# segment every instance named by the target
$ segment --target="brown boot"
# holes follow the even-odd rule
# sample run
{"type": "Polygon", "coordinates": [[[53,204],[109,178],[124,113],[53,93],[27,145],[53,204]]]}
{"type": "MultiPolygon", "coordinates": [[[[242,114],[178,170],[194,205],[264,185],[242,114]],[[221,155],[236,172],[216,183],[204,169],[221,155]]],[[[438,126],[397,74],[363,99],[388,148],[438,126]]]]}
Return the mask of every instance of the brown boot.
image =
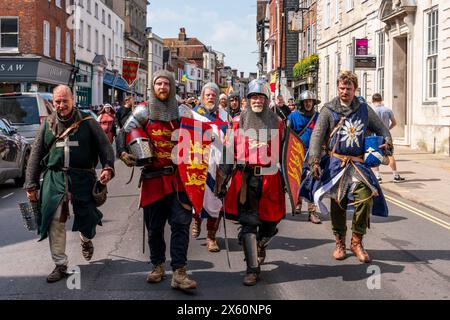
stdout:
{"type": "Polygon", "coordinates": [[[196,219],[193,220],[192,229],[192,237],[196,238],[199,237],[201,230],[201,226],[202,220],[200,219],[196,220],[196,219]]]}
{"type": "Polygon", "coordinates": [[[90,261],[92,257],[94,252],[94,248],[93,244],[91,240],[87,241],[85,241],[81,240],[82,255],[86,261],[90,261]]]}
{"type": "Polygon", "coordinates": [[[177,289],[185,290],[194,289],[198,286],[197,285],[196,281],[191,279],[188,277],[186,267],[183,267],[176,269],[173,274],[171,285],[172,288],[177,289]]]}
{"type": "Polygon", "coordinates": [[[261,265],[264,263],[266,256],[266,247],[258,244],[258,264],[261,265]]]}
{"type": "Polygon", "coordinates": [[[163,263],[156,265],[152,271],[147,276],[147,282],[150,283],[158,283],[162,281],[165,277],[165,267],[163,263]]]}
{"type": "Polygon", "coordinates": [[[346,254],[345,235],[340,235],[336,234],[335,237],[336,243],[336,247],[333,253],[333,257],[337,260],[342,260],[346,258],[346,254]]]}
{"type": "Polygon", "coordinates": [[[312,222],[314,224],[321,224],[322,222],[319,216],[316,211],[309,211],[309,215],[308,220],[312,222]]]}
{"type": "Polygon", "coordinates": [[[256,285],[256,284],[258,280],[258,273],[249,272],[251,273],[246,273],[243,280],[243,284],[247,286],[252,286],[256,285]]]}
{"type": "Polygon", "coordinates": [[[47,282],[50,283],[56,282],[66,277],[67,275],[67,266],[65,265],[57,265],[53,271],[47,276],[47,282]]]}
{"type": "Polygon", "coordinates": [[[207,248],[209,252],[219,252],[220,250],[220,249],[217,243],[215,235],[216,235],[216,231],[208,231],[208,235],[206,241],[207,248]]]}
{"type": "Polygon", "coordinates": [[[365,250],[362,243],[363,236],[364,235],[356,233],[352,233],[351,245],[350,250],[354,253],[361,263],[362,262],[366,263],[370,262],[370,258],[368,254],[365,250]]]}

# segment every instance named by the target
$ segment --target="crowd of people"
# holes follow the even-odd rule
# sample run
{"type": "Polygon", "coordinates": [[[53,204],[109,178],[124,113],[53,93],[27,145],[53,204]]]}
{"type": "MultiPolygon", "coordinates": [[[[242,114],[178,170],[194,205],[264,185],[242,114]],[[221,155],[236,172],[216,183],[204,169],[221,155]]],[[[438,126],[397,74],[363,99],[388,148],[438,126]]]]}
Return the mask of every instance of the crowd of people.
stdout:
{"type": "Polygon", "coordinates": [[[270,240],[278,233],[278,228],[286,213],[284,172],[280,168],[281,159],[272,155],[268,162],[263,156],[272,145],[285,143],[288,129],[292,130],[302,142],[306,150],[300,192],[290,197],[296,197],[298,205],[291,210],[299,215],[302,211],[302,202],[307,202],[308,220],[315,224],[321,224],[320,214],[330,213],[332,228],[336,243],[332,256],[337,260],[346,259],[346,209],[351,204],[354,208],[350,249],[361,262],[368,263],[370,258],[361,241],[370,225],[370,214],[387,216],[388,211],[380,185],[381,175],[375,174],[365,160],[364,138],[371,133],[383,138],[380,149],[389,160],[396,183],[405,180],[397,173],[390,130],[395,124],[395,119],[390,109],[382,105],[382,97],[378,94],[372,95],[373,107],[357,98],[358,80],[354,72],[342,71],[337,78],[337,96],[319,109],[320,101],[313,92],[306,90],[301,93],[297,104],[291,96],[286,106],[284,96],[279,95],[271,101],[272,94],[265,80],[257,79],[250,82],[247,95],[243,98],[237,93],[223,94],[215,83],[206,83],[199,98],[180,99],[176,94],[175,79],[169,71],[161,70],[154,73],[148,103],[136,105],[133,96],[127,96],[122,106],[106,104],[99,109],[98,121],[74,108],[72,93],[67,86],[58,86],[54,92],[55,112],[42,125],[34,144],[27,171],[26,191],[30,201],[39,201],[41,209],[38,219],[40,240],[49,237],[51,254],[56,266],[47,278],[47,282],[55,282],[66,277],[68,260],[65,250],[65,222],[71,213],[76,217],[72,230],[80,232],[82,255],[89,262],[94,252],[93,239],[103,216],[99,209],[92,191],[97,184],[106,185],[115,175],[113,149],[111,145],[115,139],[116,157],[129,167],[141,166],[140,189],[140,207],[143,211],[151,262],[153,266],[146,279],[148,283],[159,283],[166,278],[166,245],[164,233],[166,223],[170,224],[170,264],[173,271],[171,288],[189,290],[197,288],[197,283],[187,272],[189,239],[200,237],[202,222],[206,219],[206,249],[213,254],[220,251],[216,236],[221,219],[225,217],[239,224],[239,241],[242,245],[246,267],[243,285],[252,286],[258,282],[270,240]],[[212,126],[214,138],[209,149],[204,201],[201,212],[195,211],[171,151],[178,142],[172,140],[173,133],[180,128],[182,117],[191,118],[212,126]],[[137,154],[129,140],[137,134],[144,135],[150,145],[149,161],[138,164],[143,154],[137,154]],[[102,167],[98,180],[94,168],[99,157],[102,167]],[[220,161],[231,149],[232,163],[220,161]],[[322,202],[325,195],[331,199],[329,210],[322,202]],[[44,171],[42,185],[38,180],[44,171]],[[68,152],[75,147],[77,152],[68,152]]]}

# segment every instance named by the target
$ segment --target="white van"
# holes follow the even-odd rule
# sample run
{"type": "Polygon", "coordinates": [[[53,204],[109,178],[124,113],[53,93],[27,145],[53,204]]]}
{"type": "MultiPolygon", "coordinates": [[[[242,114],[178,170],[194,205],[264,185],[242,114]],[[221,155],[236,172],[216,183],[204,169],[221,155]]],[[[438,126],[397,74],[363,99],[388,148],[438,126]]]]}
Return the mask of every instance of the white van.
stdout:
{"type": "Polygon", "coordinates": [[[33,142],[40,125],[53,110],[51,93],[37,93],[27,92],[25,93],[15,92],[13,93],[8,93],[0,94],[0,117],[8,119],[21,135],[22,135],[31,143],[33,142]]]}

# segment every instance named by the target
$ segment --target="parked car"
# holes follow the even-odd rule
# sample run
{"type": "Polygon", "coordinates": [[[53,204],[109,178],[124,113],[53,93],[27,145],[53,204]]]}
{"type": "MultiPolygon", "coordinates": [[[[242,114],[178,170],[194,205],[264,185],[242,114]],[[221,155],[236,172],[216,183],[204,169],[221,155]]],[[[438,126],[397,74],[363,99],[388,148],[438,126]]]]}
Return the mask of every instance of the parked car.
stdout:
{"type": "Polygon", "coordinates": [[[0,94],[0,117],[8,119],[17,129],[20,134],[26,137],[28,141],[32,142],[34,139],[41,124],[44,120],[53,110],[52,101],[52,93],[34,93],[28,92],[26,93],[14,92],[12,93],[8,93],[0,94]]]}
{"type": "Polygon", "coordinates": [[[17,187],[22,187],[25,181],[25,177],[26,169],[31,149],[31,145],[27,140],[27,139],[18,133],[16,128],[14,128],[8,120],[4,118],[0,118],[0,184],[5,182],[10,179],[14,179],[14,182],[17,187]]]}

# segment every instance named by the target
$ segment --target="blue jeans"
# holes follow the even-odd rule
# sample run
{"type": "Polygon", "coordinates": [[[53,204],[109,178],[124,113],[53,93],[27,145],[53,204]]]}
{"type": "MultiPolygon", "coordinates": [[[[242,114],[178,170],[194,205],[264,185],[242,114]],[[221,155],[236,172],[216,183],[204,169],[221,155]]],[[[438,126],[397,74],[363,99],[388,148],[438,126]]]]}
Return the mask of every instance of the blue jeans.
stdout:
{"type": "MultiPolygon", "coordinates": [[[[165,262],[166,258],[165,254],[166,250],[166,244],[164,238],[164,231],[167,220],[171,228],[170,252],[172,269],[175,270],[186,265],[187,261],[187,255],[189,240],[189,231],[192,218],[192,212],[181,205],[177,197],[177,192],[166,196],[160,200],[144,207],[144,219],[148,233],[148,242],[150,249],[150,261],[155,266],[165,262]]],[[[179,193],[181,199],[186,199],[185,194],[179,193]]]]}

